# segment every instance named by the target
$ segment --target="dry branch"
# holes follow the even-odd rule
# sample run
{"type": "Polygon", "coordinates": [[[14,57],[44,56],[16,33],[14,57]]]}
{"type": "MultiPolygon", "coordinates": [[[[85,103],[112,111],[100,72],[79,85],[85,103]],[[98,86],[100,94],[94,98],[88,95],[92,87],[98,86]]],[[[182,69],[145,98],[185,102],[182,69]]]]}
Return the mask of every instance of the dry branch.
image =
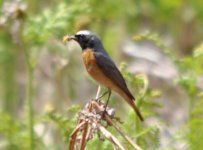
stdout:
{"type": "Polygon", "coordinates": [[[137,144],[133,142],[133,140],[128,137],[121,129],[117,124],[118,120],[114,115],[115,115],[115,110],[111,108],[107,107],[105,111],[105,104],[100,101],[100,99],[98,99],[100,91],[100,87],[99,86],[96,98],[98,100],[92,100],[86,104],[85,108],[79,113],[78,118],[77,124],[74,130],[71,135],[69,145],[69,150],[84,150],[87,142],[93,138],[95,134],[101,135],[112,143],[112,146],[116,149],[127,150],[123,144],[107,129],[109,125],[110,126],[113,127],[135,150],[142,150],[137,144]],[[106,122],[107,126],[102,125],[106,122]]]}

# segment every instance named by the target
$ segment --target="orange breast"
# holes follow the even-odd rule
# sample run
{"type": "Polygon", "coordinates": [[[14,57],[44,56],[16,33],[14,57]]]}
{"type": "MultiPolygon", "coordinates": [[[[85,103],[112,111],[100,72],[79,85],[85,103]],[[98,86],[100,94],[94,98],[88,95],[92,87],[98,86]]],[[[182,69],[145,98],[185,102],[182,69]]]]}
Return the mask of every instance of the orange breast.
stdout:
{"type": "Polygon", "coordinates": [[[82,55],[85,66],[87,71],[91,76],[94,79],[99,82],[99,83],[116,92],[126,100],[128,100],[126,101],[130,104],[133,102],[131,102],[132,100],[125,94],[123,90],[122,90],[105,75],[99,67],[96,62],[96,60],[93,52],[91,51],[93,50],[88,49],[84,51],[83,51],[82,55]]]}
{"type": "Polygon", "coordinates": [[[94,79],[105,86],[116,91],[118,91],[118,89],[116,85],[104,74],[97,64],[96,61],[94,54],[91,49],[87,49],[83,51],[82,55],[85,66],[87,71],[91,76],[94,79]]]}

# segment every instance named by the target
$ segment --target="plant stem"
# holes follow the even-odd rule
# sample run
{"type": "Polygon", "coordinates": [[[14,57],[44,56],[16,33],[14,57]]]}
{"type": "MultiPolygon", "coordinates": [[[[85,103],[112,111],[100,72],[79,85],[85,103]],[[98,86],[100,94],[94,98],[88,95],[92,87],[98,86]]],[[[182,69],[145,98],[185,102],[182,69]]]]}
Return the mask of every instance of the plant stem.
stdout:
{"type": "MultiPolygon", "coordinates": [[[[135,126],[136,134],[140,133],[141,129],[140,125],[140,121],[137,117],[135,120],[136,128],[135,126]]],[[[136,142],[139,146],[140,142],[140,139],[138,138],[137,137],[136,142]]]]}
{"type": "Polygon", "coordinates": [[[95,100],[96,99],[98,99],[101,91],[101,86],[99,84],[96,96],[95,100]]]}
{"type": "MultiPolygon", "coordinates": [[[[136,134],[139,134],[141,131],[141,125],[140,121],[136,116],[135,121],[136,128],[135,126],[136,134]]],[[[144,99],[144,96],[140,97],[142,98],[137,98],[137,107],[141,106],[144,99]]],[[[139,137],[136,139],[136,143],[139,145],[141,145],[140,141],[141,141],[139,137]]],[[[146,87],[145,85],[145,89],[148,89],[146,88],[147,86],[146,87]]],[[[144,84],[146,85],[146,83],[144,84]]]]}
{"type": "Polygon", "coordinates": [[[27,77],[26,94],[26,105],[28,117],[28,122],[29,138],[29,149],[32,150],[34,149],[34,141],[33,124],[33,100],[32,102],[33,89],[32,85],[33,81],[33,68],[30,62],[30,58],[28,53],[29,52],[25,51],[25,55],[27,71],[27,77]]]}

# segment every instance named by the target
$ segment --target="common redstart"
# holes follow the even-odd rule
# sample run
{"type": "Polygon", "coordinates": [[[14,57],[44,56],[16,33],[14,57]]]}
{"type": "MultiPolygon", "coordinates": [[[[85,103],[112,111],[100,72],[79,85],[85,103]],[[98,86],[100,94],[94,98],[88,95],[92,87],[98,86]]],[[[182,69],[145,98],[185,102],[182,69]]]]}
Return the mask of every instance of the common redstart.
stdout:
{"type": "Polygon", "coordinates": [[[143,121],[143,118],[139,110],[134,102],[135,98],[134,97],[129,90],[123,77],[121,73],[118,69],[115,64],[112,60],[109,55],[106,51],[99,37],[93,32],[87,30],[78,31],[75,35],[69,36],[68,35],[63,38],[64,43],[66,41],[74,40],[79,43],[82,49],[82,57],[87,71],[93,79],[94,79],[109,89],[109,98],[110,96],[111,90],[112,90],[119,94],[134,110],[137,114],[139,118],[143,121]]]}

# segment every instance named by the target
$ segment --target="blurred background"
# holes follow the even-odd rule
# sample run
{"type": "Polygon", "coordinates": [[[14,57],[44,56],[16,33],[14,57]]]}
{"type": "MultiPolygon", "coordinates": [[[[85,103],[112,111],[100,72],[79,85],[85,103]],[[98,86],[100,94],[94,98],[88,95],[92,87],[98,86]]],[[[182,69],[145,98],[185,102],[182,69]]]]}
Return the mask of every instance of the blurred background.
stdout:
{"type": "MultiPolygon", "coordinates": [[[[23,150],[34,149],[43,150],[48,149],[52,150],[67,149],[70,135],[74,128],[79,110],[91,99],[95,97],[98,85],[89,77],[84,68],[81,56],[81,50],[77,42],[62,43],[62,37],[67,34],[73,34],[82,29],[87,29],[96,32],[102,40],[106,49],[122,72],[131,90],[139,102],[138,104],[146,120],[142,125],[134,120],[138,119],[133,112],[114,92],[109,105],[115,108],[117,116],[125,123],[120,125],[129,136],[133,138],[143,149],[152,150],[197,150],[203,148],[203,29],[203,1],[198,0],[188,1],[178,0],[174,1],[168,0],[110,0],[99,1],[89,0],[42,0],[38,1],[32,0],[0,0],[1,11],[0,16],[0,150],[23,150]]],[[[86,149],[114,149],[107,141],[100,141],[97,136],[88,144],[86,149]]]]}

